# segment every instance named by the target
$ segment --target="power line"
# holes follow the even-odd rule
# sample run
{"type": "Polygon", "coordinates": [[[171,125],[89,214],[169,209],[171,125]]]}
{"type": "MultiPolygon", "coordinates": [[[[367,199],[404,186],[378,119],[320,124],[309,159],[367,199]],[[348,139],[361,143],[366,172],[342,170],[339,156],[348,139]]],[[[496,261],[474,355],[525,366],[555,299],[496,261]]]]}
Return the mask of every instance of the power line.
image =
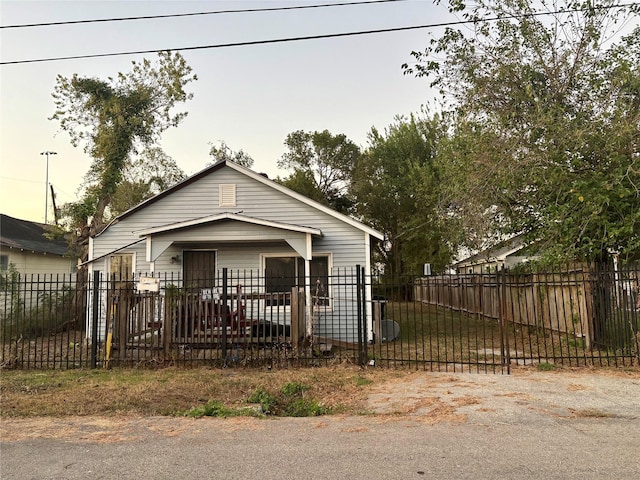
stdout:
{"type": "Polygon", "coordinates": [[[230,10],[226,10],[173,14],[125,17],[98,19],[91,19],[71,21],[66,21],[39,23],[10,25],[0,26],[0,29],[33,27],[56,26],[78,24],[97,23],[123,21],[158,19],[197,16],[224,14],[243,13],[278,11],[309,9],[331,7],[360,5],[382,3],[398,2],[407,0],[367,0],[367,1],[309,5],[305,5],[282,7],[276,7],[230,10]]]}
{"type": "MultiPolygon", "coordinates": [[[[358,31],[328,34],[249,41],[197,46],[133,51],[82,55],[23,60],[7,61],[0,62],[0,65],[9,65],[83,59],[97,58],[157,53],[165,51],[190,51],[223,48],[271,44],[346,37],[414,30],[477,23],[477,20],[460,20],[422,25],[358,31]]],[[[562,14],[575,13],[596,9],[608,9],[621,8],[640,5],[640,1],[635,3],[601,6],[584,9],[577,9],[559,10],[548,12],[536,12],[519,15],[508,15],[481,19],[485,22],[562,14]]]]}
{"type": "Polygon", "coordinates": [[[40,181],[39,181],[24,179],[17,178],[5,176],[0,176],[0,179],[16,181],[28,183],[32,183],[37,184],[44,183],[40,181]]]}

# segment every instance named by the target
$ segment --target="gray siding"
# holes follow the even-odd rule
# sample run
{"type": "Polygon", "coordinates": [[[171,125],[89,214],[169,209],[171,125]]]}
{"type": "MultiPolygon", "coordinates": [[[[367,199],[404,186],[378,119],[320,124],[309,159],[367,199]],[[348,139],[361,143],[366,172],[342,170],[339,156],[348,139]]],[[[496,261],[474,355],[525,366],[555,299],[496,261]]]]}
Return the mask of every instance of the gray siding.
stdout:
{"type": "MultiPolygon", "coordinates": [[[[369,249],[367,243],[368,237],[363,230],[229,167],[225,166],[134,212],[108,227],[103,233],[93,239],[92,258],[98,258],[139,239],[139,231],[165,225],[228,212],[281,223],[305,226],[321,229],[323,236],[312,240],[312,251],[325,254],[330,253],[334,271],[350,269],[356,265],[367,266],[369,249]],[[218,187],[222,184],[236,184],[236,207],[218,207],[219,192],[218,187]]],[[[181,262],[172,262],[171,257],[181,257],[184,249],[211,249],[217,251],[217,267],[259,272],[261,267],[261,254],[295,254],[294,250],[286,243],[267,236],[262,243],[255,242],[255,236],[260,230],[267,231],[270,227],[259,227],[238,222],[224,222],[230,224],[227,231],[219,229],[221,225],[203,226],[179,233],[181,243],[171,245],[155,262],[156,274],[181,276],[182,268],[181,262]],[[251,238],[253,243],[239,243],[244,236],[251,238]],[[211,242],[206,241],[206,236],[207,231],[211,232],[211,242]]],[[[338,327],[325,325],[321,314],[318,327],[322,333],[342,338],[352,338],[354,329],[352,298],[343,298],[335,303],[333,311],[339,311],[342,318],[338,327]]],[[[146,259],[146,243],[142,242],[117,253],[135,253],[134,272],[149,272],[152,266],[146,259]]],[[[90,264],[90,268],[107,272],[109,263],[106,259],[90,264]]],[[[163,235],[171,238],[171,232],[163,235]]],[[[351,295],[347,292],[341,296],[351,295]]]]}
{"type": "MultiPolygon", "coordinates": [[[[94,239],[94,258],[108,253],[140,238],[135,232],[167,224],[231,211],[235,213],[241,211],[243,215],[279,222],[308,226],[320,229],[323,233],[323,238],[313,240],[313,250],[332,251],[334,266],[339,267],[353,266],[357,263],[364,265],[366,261],[365,252],[365,234],[355,227],[316,209],[230,168],[226,167],[213,173],[134,213],[108,228],[104,233],[94,239]],[[218,185],[232,183],[237,185],[237,206],[233,208],[225,207],[218,207],[218,185]]],[[[145,244],[141,243],[126,251],[135,250],[138,254],[136,260],[136,271],[148,271],[149,266],[145,259],[145,244]]],[[[173,270],[179,270],[179,265],[164,265],[173,270]]],[[[156,263],[156,271],[160,265],[156,263]]]]}

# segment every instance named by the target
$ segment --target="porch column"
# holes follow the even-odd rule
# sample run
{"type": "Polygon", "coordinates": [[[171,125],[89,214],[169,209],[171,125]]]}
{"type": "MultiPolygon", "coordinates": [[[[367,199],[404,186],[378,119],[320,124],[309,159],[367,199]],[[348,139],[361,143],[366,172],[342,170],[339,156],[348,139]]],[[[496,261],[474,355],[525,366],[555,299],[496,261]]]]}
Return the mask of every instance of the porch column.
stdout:
{"type": "MultiPolygon", "coordinates": [[[[371,285],[367,286],[366,281],[367,277],[371,278],[370,276],[372,271],[371,264],[371,238],[369,234],[365,232],[364,235],[365,257],[365,275],[363,280],[365,285],[364,291],[365,303],[365,312],[367,336],[367,341],[372,341],[374,338],[373,314],[372,309],[372,298],[371,285]]],[[[377,320],[381,322],[381,319],[377,320]]]]}
{"type": "Polygon", "coordinates": [[[306,312],[306,330],[307,336],[312,336],[313,310],[311,295],[311,287],[310,283],[311,279],[310,272],[310,262],[312,258],[312,237],[310,233],[306,233],[305,276],[305,290],[306,312]]]}

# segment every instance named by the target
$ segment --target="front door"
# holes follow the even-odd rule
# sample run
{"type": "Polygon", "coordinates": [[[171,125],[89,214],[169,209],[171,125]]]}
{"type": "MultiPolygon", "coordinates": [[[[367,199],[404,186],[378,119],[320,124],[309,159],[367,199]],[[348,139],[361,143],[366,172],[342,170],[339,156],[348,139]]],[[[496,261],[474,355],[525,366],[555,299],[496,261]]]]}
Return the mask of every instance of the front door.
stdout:
{"type": "Polygon", "coordinates": [[[192,250],[194,251],[183,251],[184,287],[195,292],[205,288],[211,288],[215,286],[216,256],[216,251],[192,250]]]}

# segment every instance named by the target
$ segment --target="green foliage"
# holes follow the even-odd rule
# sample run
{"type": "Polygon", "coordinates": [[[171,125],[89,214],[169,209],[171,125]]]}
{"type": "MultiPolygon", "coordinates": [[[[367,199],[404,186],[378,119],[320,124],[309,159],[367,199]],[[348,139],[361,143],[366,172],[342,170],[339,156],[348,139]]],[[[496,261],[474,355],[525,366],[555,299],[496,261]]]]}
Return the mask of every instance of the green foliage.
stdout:
{"type": "Polygon", "coordinates": [[[217,163],[224,160],[228,160],[250,169],[254,163],[254,159],[244,151],[242,149],[236,152],[231,149],[224,141],[220,141],[220,146],[212,145],[209,154],[213,158],[213,163],[217,163]]]}
{"type": "Polygon", "coordinates": [[[427,77],[455,109],[451,136],[443,146],[442,175],[447,180],[443,198],[444,215],[455,220],[468,245],[477,248],[500,236],[524,233],[547,257],[598,260],[611,251],[618,251],[624,259],[640,256],[640,136],[640,27],[621,39],[610,36],[640,10],[637,5],[622,7],[619,1],[605,0],[586,6],[582,1],[534,2],[523,0],[481,0],[469,6],[459,1],[449,1],[451,9],[462,13],[462,18],[473,22],[471,32],[449,28],[422,52],[413,52],[418,64],[405,67],[405,72],[427,77]],[[540,10],[563,12],[543,17],[529,15],[540,10]]]}
{"type": "Polygon", "coordinates": [[[11,264],[9,270],[2,275],[2,291],[6,296],[3,324],[0,330],[0,340],[5,341],[18,338],[31,339],[60,332],[73,320],[73,301],[76,290],[70,286],[65,286],[58,291],[42,292],[37,296],[26,302],[24,296],[30,292],[20,290],[20,275],[11,264]]]}
{"type": "Polygon", "coordinates": [[[127,74],[119,73],[116,78],[101,79],[80,77],[76,74],[69,78],[58,75],[53,95],[56,111],[51,118],[59,122],[61,129],[68,133],[74,147],[83,144],[85,152],[93,158],[93,162],[86,176],[82,200],[66,209],[70,226],[84,238],[97,232],[105,223],[105,212],[125,178],[125,170],[132,165],[132,156],[156,144],[165,129],[178,125],[184,118],[187,112],[171,113],[177,102],[184,102],[193,96],[183,89],[190,82],[197,79],[179,53],[161,52],[156,65],[145,59],[139,63],[134,61],[132,71],[127,74]],[[85,231],[89,217],[91,221],[90,229],[85,231]]]}
{"type": "Polygon", "coordinates": [[[329,411],[327,408],[317,401],[312,399],[298,398],[294,398],[293,400],[287,403],[283,409],[282,416],[299,417],[305,417],[326,415],[329,411]]]}
{"type": "Polygon", "coordinates": [[[309,386],[295,382],[288,382],[276,393],[270,393],[260,386],[247,400],[250,403],[257,403],[261,405],[263,413],[278,416],[305,417],[323,415],[330,413],[330,409],[326,407],[316,400],[305,396],[305,392],[309,391],[309,386]]]}
{"type": "Polygon", "coordinates": [[[284,398],[280,406],[281,414],[283,416],[300,417],[317,416],[329,413],[328,409],[317,401],[309,398],[305,398],[305,392],[309,390],[309,386],[303,384],[292,382],[287,382],[281,389],[281,393],[284,398]]]}
{"type": "Polygon", "coordinates": [[[178,183],[186,178],[185,173],[179,168],[174,159],[165,154],[160,148],[154,147],[144,151],[140,157],[129,161],[123,171],[123,179],[118,185],[111,199],[109,210],[110,216],[116,216],[178,183]]]}
{"type": "Polygon", "coordinates": [[[4,342],[13,338],[18,338],[18,326],[24,317],[24,303],[21,298],[20,291],[20,274],[13,263],[10,263],[6,271],[1,272],[0,277],[0,290],[4,306],[2,318],[2,325],[0,329],[0,340],[4,342]]]}
{"type": "Polygon", "coordinates": [[[292,397],[299,396],[303,395],[305,391],[309,390],[309,386],[298,383],[292,382],[287,382],[281,389],[281,393],[287,397],[292,397]]]}
{"type": "Polygon", "coordinates": [[[319,188],[316,183],[313,172],[309,170],[296,170],[284,179],[278,178],[275,180],[283,185],[313,200],[326,205],[328,202],[323,192],[319,188]]]}
{"type": "Polygon", "coordinates": [[[289,177],[276,180],[284,185],[300,193],[329,206],[342,213],[349,213],[353,203],[348,190],[354,166],[361,153],[358,146],[342,134],[332,135],[329,131],[325,130],[321,132],[312,132],[296,131],[289,134],[284,142],[288,150],[278,162],[278,167],[293,171],[289,177]]]}
{"type": "Polygon", "coordinates": [[[13,263],[10,263],[5,271],[2,271],[0,275],[0,291],[4,293],[14,294],[15,292],[17,295],[20,279],[20,274],[13,263]]]}
{"type": "Polygon", "coordinates": [[[441,271],[450,260],[452,245],[448,240],[438,215],[438,206],[441,181],[436,162],[441,137],[446,134],[445,123],[442,117],[423,112],[423,116],[412,116],[408,119],[399,117],[382,133],[373,127],[369,135],[369,146],[358,162],[354,170],[352,193],[357,202],[356,211],[363,220],[385,234],[386,241],[376,246],[379,259],[385,266],[385,272],[397,274],[417,273],[423,263],[431,263],[434,271],[441,271]]]}
{"type": "Polygon", "coordinates": [[[205,416],[212,417],[217,417],[224,418],[242,416],[259,416],[259,413],[253,410],[244,408],[239,409],[235,409],[227,407],[219,401],[211,400],[201,406],[195,407],[186,412],[185,416],[196,418],[200,418],[205,416]]]}
{"type": "Polygon", "coordinates": [[[266,391],[261,387],[254,391],[253,394],[247,400],[249,403],[260,404],[262,409],[263,413],[268,414],[272,413],[277,403],[276,397],[266,391]]]}
{"type": "Polygon", "coordinates": [[[536,367],[538,371],[550,371],[555,370],[559,367],[554,364],[546,362],[541,362],[536,367]]]}

